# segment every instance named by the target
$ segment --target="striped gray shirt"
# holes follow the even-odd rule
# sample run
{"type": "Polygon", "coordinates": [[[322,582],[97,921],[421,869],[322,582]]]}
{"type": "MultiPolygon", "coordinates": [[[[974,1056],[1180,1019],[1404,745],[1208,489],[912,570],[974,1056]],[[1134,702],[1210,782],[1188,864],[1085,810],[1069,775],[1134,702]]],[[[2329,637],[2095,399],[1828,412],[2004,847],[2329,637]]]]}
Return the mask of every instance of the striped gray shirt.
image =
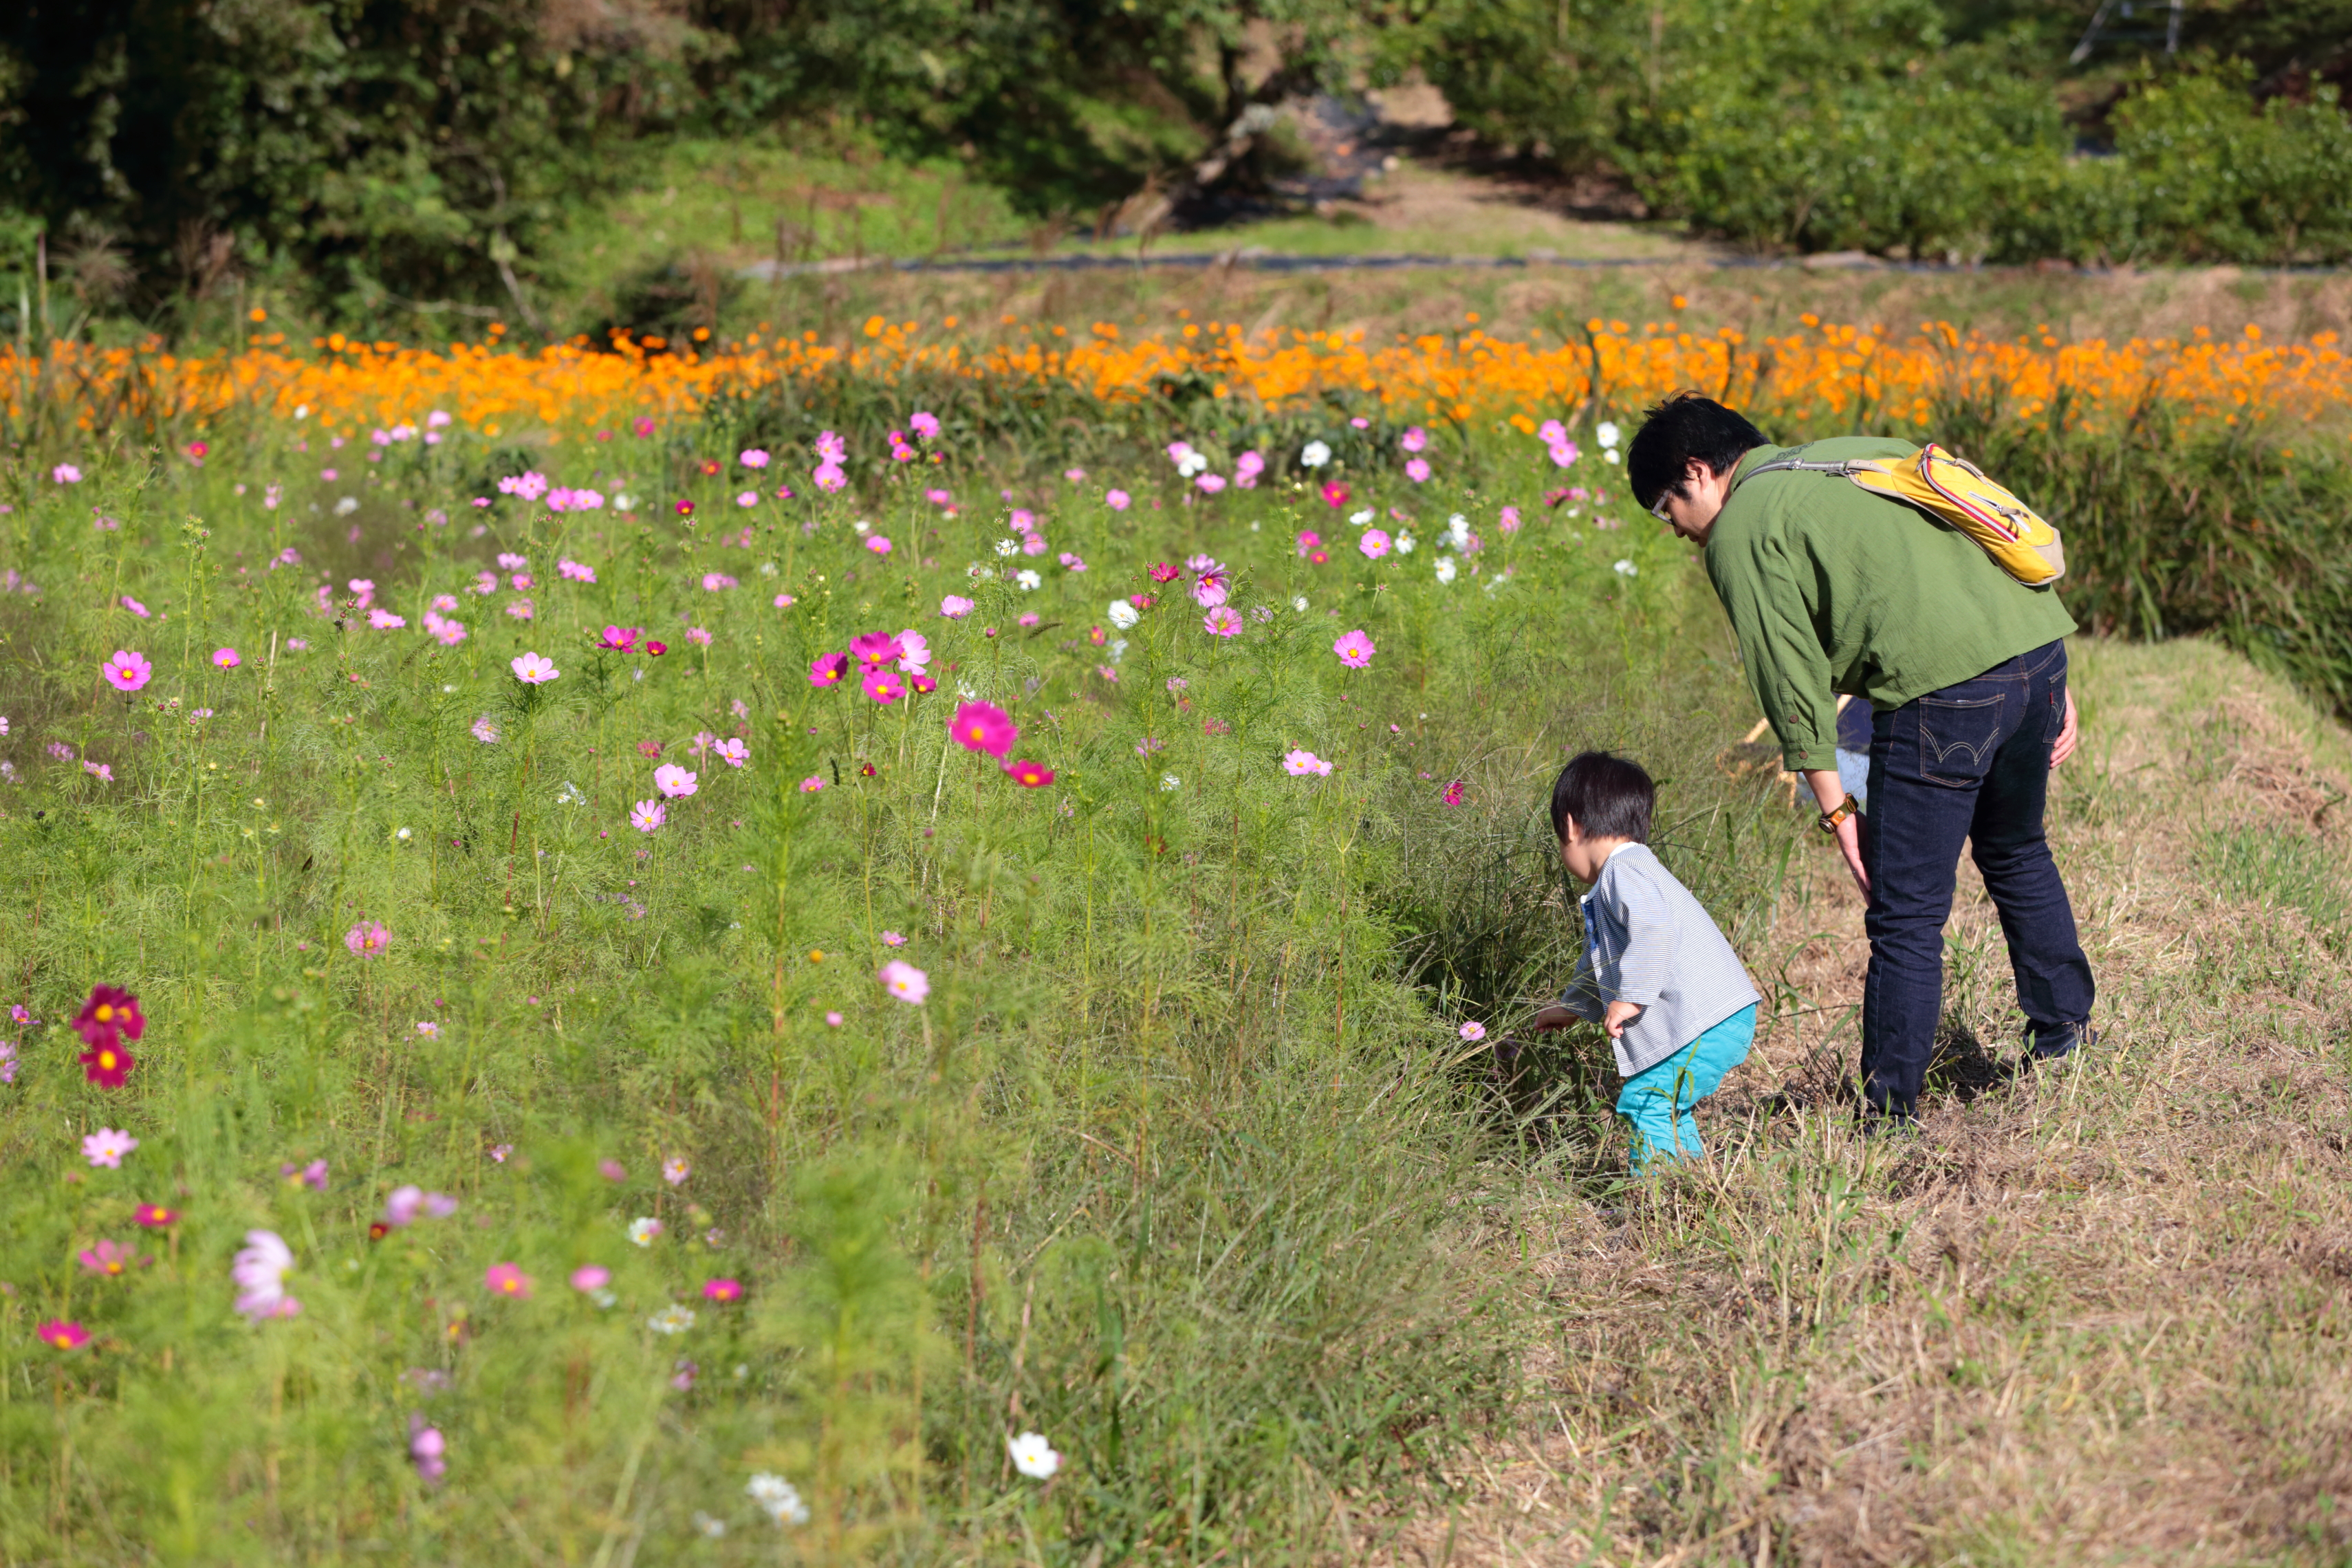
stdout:
{"type": "Polygon", "coordinates": [[[1585,952],[1562,1003],[1580,1016],[1600,1023],[1609,1001],[1624,1000],[1643,1009],[1612,1045],[1620,1072],[1628,1078],[1661,1061],[1760,998],[1730,945],[1695,897],[1670,873],[1646,846],[1628,843],[1612,851],[1591,891],[1580,900],[1586,931],[1585,952]]]}

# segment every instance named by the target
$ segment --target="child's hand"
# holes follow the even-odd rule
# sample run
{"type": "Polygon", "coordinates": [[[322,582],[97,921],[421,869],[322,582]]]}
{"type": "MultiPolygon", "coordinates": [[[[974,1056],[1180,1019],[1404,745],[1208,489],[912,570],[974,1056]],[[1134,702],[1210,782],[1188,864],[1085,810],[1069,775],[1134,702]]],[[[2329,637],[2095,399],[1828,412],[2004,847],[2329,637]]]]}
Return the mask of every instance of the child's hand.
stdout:
{"type": "Polygon", "coordinates": [[[1609,1003],[1604,1016],[1603,1026],[1612,1040],[1621,1038],[1626,1026],[1635,1019],[1643,1010],[1641,1005],[1622,1000],[1613,1000],[1609,1003]]]}
{"type": "Polygon", "coordinates": [[[1566,1028],[1577,1021],[1577,1015],[1565,1005],[1555,1004],[1543,1007],[1534,1017],[1532,1027],[1538,1032],[1549,1032],[1566,1028]]]}

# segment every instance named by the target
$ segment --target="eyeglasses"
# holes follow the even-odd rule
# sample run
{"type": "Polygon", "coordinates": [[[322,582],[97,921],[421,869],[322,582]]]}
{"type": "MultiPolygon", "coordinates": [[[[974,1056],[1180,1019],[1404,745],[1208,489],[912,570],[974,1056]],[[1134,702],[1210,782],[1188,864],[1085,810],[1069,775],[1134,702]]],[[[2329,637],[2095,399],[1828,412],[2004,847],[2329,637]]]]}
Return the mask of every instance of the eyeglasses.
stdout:
{"type": "Polygon", "coordinates": [[[1650,514],[1656,520],[1672,527],[1673,521],[1668,512],[1668,503],[1673,498],[1673,492],[1669,490],[1662,493],[1657,503],[1650,510],[1650,514]]]}

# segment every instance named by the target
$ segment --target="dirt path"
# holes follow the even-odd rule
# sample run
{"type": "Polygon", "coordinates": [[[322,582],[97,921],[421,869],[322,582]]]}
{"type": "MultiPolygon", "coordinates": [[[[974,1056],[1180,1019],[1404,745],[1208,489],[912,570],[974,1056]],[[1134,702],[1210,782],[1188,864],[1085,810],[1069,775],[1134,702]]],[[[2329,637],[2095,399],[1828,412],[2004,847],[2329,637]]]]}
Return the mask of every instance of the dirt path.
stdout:
{"type": "Polygon", "coordinates": [[[1520,1430],[1490,1436],[1444,1505],[1412,1519],[1348,1518],[1351,1559],[1395,1563],[2339,1563],[2352,1532],[2352,1006],[2340,947],[2352,869],[2342,817],[2352,748],[2295,697],[2212,647],[2076,645],[2087,742],[2054,794],[2053,836],[2100,981],[2102,1043],[2084,1058],[2010,1084],[1991,1069],[2015,1054],[2017,1026],[1998,925],[1970,868],[1949,933],[1952,974],[1942,1080],[1916,1147],[1864,1146],[1825,1091],[1851,1058],[1863,956],[1859,897],[1817,863],[1808,901],[1783,917],[1781,950],[1750,958],[1779,983],[1781,1016],[1712,1108],[1713,1166],[1644,1199],[1551,1190],[1527,1202],[1504,1244],[1534,1253],[1538,1310],[1553,1321],[1520,1430]]]}

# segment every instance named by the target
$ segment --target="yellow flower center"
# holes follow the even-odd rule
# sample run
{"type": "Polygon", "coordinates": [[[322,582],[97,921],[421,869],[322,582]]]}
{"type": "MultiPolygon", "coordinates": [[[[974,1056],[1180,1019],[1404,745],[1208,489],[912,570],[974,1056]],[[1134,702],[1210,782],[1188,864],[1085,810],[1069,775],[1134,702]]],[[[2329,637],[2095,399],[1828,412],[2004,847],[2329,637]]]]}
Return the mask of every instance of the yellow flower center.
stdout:
{"type": "Polygon", "coordinates": [[[99,1054],[98,1064],[102,1071],[112,1071],[116,1064],[116,1054],[110,1050],[103,1050],[99,1054]]]}
{"type": "Polygon", "coordinates": [[[96,1010],[94,1015],[96,1021],[102,1023],[110,1022],[113,1016],[113,1010],[110,1005],[100,1004],[96,1010]]]}

